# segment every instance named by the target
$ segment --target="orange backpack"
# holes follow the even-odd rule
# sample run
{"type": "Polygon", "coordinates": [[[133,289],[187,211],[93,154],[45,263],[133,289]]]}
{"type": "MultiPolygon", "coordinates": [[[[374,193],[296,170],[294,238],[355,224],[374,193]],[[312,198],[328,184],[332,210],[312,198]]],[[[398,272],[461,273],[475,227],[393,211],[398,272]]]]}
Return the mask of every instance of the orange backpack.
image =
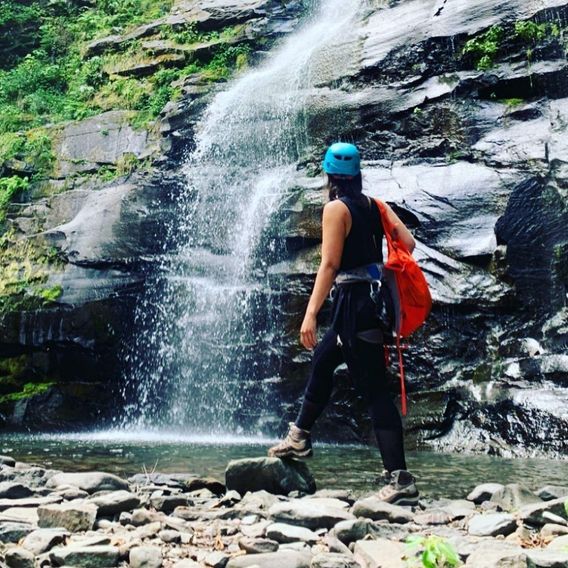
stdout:
{"type": "Polygon", "coordinates": [[[400,338],[408,336],[424,323],[431,309],[432,301],[428,285],[423,273],[416,261],[402,243],[391,238],[395,227],[388,218],[386,207],[382,201],[375,199],[381,215],[382,225],[387,242],[388,254],[388,261],[384,264],[386,280],[392,295],[395,309],[395,325],[396,341],[399,359],[402,403],[401,404],[402,414],[406,416],[406,392],[400,338]]]}

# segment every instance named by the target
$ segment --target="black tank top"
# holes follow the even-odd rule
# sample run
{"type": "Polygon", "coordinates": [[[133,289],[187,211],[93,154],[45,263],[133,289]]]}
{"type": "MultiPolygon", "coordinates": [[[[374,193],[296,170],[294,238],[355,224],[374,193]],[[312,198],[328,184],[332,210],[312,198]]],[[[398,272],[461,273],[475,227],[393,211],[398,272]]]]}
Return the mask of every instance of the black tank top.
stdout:
{"type": "Polygon", "coordinates": [[[349,209],[352,219],[352,227],[344,243],[344,247],[341,259],[340,271],[347,270],[370,264],[383,262],[382,247],[383,230],[378,207],[374,201],[365,196],[356,199],[345,197],[340,199],[349,209]]]}

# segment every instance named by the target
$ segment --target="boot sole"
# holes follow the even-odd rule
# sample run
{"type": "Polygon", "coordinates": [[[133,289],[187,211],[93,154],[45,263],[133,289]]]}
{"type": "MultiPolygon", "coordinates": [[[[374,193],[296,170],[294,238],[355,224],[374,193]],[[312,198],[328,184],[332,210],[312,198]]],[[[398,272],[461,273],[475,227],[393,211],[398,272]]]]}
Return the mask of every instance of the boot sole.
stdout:
{"type": "Polygon", "coordinates": [[[397,500],[391,502],[391,504],[401,506],[413,506],[418,504],[419,500],[419,496],[415,496],[417,497],[404,497],[397,500]]]}
{"type": "Polygon", "coordinates": [[[309,458],[313,456],[313,449],[301,451],[291,451],[284,453],[276,453],[268,456],[270,457],[283,458],[309,458]]]}

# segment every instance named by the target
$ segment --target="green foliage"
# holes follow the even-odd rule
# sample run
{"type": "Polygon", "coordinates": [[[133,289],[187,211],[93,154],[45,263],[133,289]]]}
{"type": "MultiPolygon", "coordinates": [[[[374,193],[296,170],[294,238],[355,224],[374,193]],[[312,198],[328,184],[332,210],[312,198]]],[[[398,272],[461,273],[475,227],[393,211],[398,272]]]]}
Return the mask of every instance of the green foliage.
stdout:
{"type": "Polygon", "coordinates": [[[504,31],[501,26],[495,25],[484,33],[467,41],[462,51],[463,55],[471,55],[476,62],[476,68],[479,70],[486,70],[491,68],[494,64],[495,58],[499,50],[501,42],[504,37],[504,31]]]}
{"type": "Polygon", "coordinates": [[[54,382],[35,383],[29,382],[24,384],[22,390],[20,391],[0,396],[0,404],[25,399],[45,392],[55,384],[54,382]]]}
{"type": "Polygon", "coordinates": [[[6,213],[7,206],[15,195],[19,192],[27,189],[29,185],[29,181],[27,177],[23,178],[16,176],[9,177],[0,177],[0,222],[4,221],[6,213]]]}
{"type": "Polygon", "coordinates": [[[525,103],[525,100],[521,98],[511,98],[507,99],[502,99],[501,102],[507,106],[507,107],[512,108],[519,106],[525,103]]]}
{"type": "Polygon", "coordinates": [[[542,23],[538,24],[531,21],[519,21],[515,23],[515,35],[526,43],[531,43],[535,44],[543,40],[548,37],[557,37],[561,34],[558,25],[554,23],[542,23]]]}
{"type": "Polygon", "coordinates": [[[446,542],[443,538],[433,535],[427,537],[415,535],[409,536],[406,542],[410,549],[419,551],[419,560],[423,568],[452,568],[462,565],[461,561],[457,553],[451,545],[446,542]]]}

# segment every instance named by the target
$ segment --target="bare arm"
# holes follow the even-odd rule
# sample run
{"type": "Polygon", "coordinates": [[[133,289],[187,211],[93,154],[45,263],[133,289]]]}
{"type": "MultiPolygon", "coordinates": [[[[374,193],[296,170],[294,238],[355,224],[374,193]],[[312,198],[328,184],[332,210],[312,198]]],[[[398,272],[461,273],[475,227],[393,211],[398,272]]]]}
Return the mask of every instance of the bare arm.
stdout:
{"type": "Polygon", "coordinates": [[[399,240],[411,254],[415,248],[416,243],[411,233],[408,229],[388,204],[385,203],[386,208],[389,221],[391,222],[394,228],[391,237],[395,240],[399,240]]]}
{"type": "Polygon", "coordinates": [[[301,328],[300,335],[300,342],[308,349],[313,349],[317,343],[317,326],[316,317],[322,305],[330,290],[340,265],[345,238],[348,230],[350,215],[347,206],[340,201],[333,201],[324,206],[322,229],[322,256],[315,283],[301,328]]]}

